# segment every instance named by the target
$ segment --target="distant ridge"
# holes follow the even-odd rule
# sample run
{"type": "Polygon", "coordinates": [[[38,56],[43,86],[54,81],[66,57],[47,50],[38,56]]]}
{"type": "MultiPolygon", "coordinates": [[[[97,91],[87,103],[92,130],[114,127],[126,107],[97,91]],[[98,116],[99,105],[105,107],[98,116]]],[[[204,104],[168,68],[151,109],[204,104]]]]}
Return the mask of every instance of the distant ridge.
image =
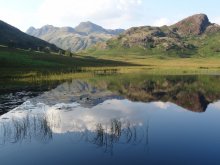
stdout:
{"type": "Polygon", "coordinates": [[[39,38],[54,44],[59,47],[66,50],[70,50],[74,52],[84,50],[96,44],[96,43],[105,41],[120,34],[125,31],[122,29],[118,29],[114,30],[106,29],[89,21],[85,22],[83,22],[74,28],[70,27],[62,27],[60,28],[49,25],[44,26],[38,29],[31,27],[28,29],[26,33],[28,34],[39,38]]]}

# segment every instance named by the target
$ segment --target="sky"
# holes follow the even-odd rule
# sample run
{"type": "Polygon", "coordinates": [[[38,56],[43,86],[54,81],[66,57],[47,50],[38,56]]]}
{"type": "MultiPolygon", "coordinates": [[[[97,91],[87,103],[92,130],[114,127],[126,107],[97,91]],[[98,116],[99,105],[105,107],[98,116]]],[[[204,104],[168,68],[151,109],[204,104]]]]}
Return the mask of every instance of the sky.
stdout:
{"type": "Polygon", "coordinates": [[[131,27],[147,25],[155,26],[170,25],[184,18],[194,14],[201,13],[207,14],[211,22],[220,24],[220,12],[219,8],[220,4],[220,0],[186,0],[182,1],[176,0],[0,0],[0,20],[4,21],[18,28],[23,31],[25,31],[31,26],[39,28],[45,25],[53,25],[59,27],[68,26],[73,27],[77,26],[81,22],[90,21],[104,27],[104,28],[111,29],[122,28],[127,29],[131,27]]]}

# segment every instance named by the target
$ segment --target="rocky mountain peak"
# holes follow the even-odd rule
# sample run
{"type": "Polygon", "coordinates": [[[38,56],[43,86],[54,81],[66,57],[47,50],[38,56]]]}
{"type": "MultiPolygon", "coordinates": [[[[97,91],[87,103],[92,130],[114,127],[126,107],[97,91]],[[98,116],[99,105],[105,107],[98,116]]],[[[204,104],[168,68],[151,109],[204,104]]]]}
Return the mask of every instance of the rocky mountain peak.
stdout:
{"type": "Polygon", "coordinates": [[[75,31],[75,29],[71,27],[63,27],[59,29],[61,32],[74,33],[75,31]]]}
{"type": "Polygon", "coordinates": [[[202,34],[206,31],[207,27],[211,25],[207,16],[208,15],[202,14],[198,14],[194,15],[184,19],[181,21],[171,26],[174,29],[180,34],[183,35],[198,35],[202,34]]]}
{"type": "Polygon", "coordinates": [[[45,31],[49,31],[54,29],[56,28],[52,25],[46,25],[41,28],[42,29],[45,31]]]}
{"type": "Polygon", "coordinates": [[[30,33],[32,33],[36,30],[32,25],[27,31],[28,35],[30,33]]]}
{"type": "Polygon", "coordinates": [[[84,33],[88,34],[96,32],[94,33],[106,33],[106,29],[104,29],[104,28],[89,21],[85,22],[82,22],[76,27],[75,28],[76,31],[80,33],[84,33]]]}

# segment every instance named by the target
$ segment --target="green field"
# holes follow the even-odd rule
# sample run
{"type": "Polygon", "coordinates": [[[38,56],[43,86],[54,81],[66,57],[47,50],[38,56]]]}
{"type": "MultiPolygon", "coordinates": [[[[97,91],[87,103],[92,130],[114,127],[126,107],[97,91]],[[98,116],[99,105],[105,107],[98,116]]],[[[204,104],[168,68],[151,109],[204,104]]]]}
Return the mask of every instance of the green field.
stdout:
{"type": "Polygon", "coordinates": [[[184,58],[161,55],[156,55],[158,56],[152,55],[139,55],[135,54],[123,55],[117,55],[113,56],[111,55],[105,54],[101,56],[96,56],[98,60],[99,59],[113,59],[117,61],[125,61],[129,63],[136,64],[137,66],[128,67],[128,66],[120,68],[121,73],[143,72],[145,73],[152,74],[167,74],[181,74],[179,75],[186,74],[219,74],[220,72],[220,56],[211,56],[207,57],[197,56],[193,56],[188,58],[184,58]]]}
{"type": "Polygon", "coordinates": [[[207,57],[197,56],[193,56],[189,58],[184,58],[161,55],[143,55],[133,54],[121,55],[117,55],[117,52],[113,57],[112,55],[104,54],[101,56],[75,55],[72,57],[63,56],[55,54],[48,54],[40,52],[31,52],[23,50],[17,50],[0,47],[0,79],[23,79],[24,81],[29,80],[51,79],[52,80],[69,79],[74,78],[87,77],[91,73],[108,73],[112,71],[119,73],[131,73],[142,72],[150,74],[219,74],[220,68],[220,56],[211,56],[207,57]]]}
{"type": "Polygon", "coordinates": [[[44,79],[42,80],[50,79],[54,80],[77,78],[83,77],[87,77],[91,73],[109,73],[113,72],[122,73],[131,73],[142,72],[150,74],[219,74],[220,68],[220,56],[208,56],[210,57],[193,56],[189,58],[172,57],[163,55],[158,55],[156,56],[131,54],[125,55],[119,55],[115,54],[115,56],[104,54],[101,56],[75,55],[72,57],[63,56],[55,54],[47,54],[39,52],[31,52],[23,50],[14,50],[6,48],[0,47],[0,79],[23,79],[24,81],[29,80],[37,80],[44,79]]]}

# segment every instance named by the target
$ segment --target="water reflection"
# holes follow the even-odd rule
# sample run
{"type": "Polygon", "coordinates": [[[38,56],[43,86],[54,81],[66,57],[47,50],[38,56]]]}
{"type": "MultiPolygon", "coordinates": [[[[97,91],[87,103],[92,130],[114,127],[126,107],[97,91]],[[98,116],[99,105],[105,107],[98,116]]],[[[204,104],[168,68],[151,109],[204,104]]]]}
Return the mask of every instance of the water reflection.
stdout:
{"type": "Polygon", "coordinates": [[[64,83],[58,87],[29,100],[0,117],[0,153],[1,164],[33,164],[33,160],[38,164],[71,164],[76,161],[79,164],[90,164],[190,164],[216,164],[220,163],[218,152],[220,147],[219,115],[220,115],[219,89],[218,85],[219,77],[207,77],[203,78],[190,76],[182,78],[164,77],[154,77],[150,79],[141,77],[136,79],[125,77],[127,78],[120,77],[117,82],[110,77],[104,80],[99,79],[84,81],[73,81],[64,83]],[[16,159],[10,159],[9,155],[13,155],[16,159]]]}
{"type": "Polygon", "coordinates": [[[219,86],[220,76],[151,76],[142,74],[138,75],[132,75],[115,75],[107,77],[98,77],[85,81],[76,81],[76,80],[67,82],[60,85],[54,89],[41,95],[40,94],[47,89],[53,89],[58,83],[53,82],[50,84],[30,88],[29,91],[21,91],[13,92],[8,94],[0,95],[0,114],[4,114],[9,110],[14,108],[31,98],[40,95],[37,99],[37,101],[52,105],[57,103],[62,103],[77,102],[84,106],[92,107],[112,98],[119,99],[127,98],[128,99],[135,102],[139,101],[144,102],[160,101],[167,102],[171,102],[194,112],[205,112],[209,104],[219,100],[220,96],[220,88],[219,86]]]}
{"type": "Polygon", "coordinates": [[[134,101],[149,102],[156,101],[171,102],[192,111],[197,112],[205,112],[209,104],[219,100],[220,98],[220,85],[219,87],[220,76],[206,76],[202,75],[192,76],[151,76],[142,74],[140,75],[121,75],[119,78],[111,77],[107,79],[95,80],[93,81],[94,85],[98,86],[98,87],[114,91],[120,95],[125,97],[130,100],[134,101]]]}
{"type": "MultiPolygon", "coordinates": [[[[95,145],[100,148],[105,152],[113,154],[113,148],[115,144],[130,144],[135,145],[142,144],[143,141],[146,145],[148,143],[147,139],[149,126],[149,123],[145,124],[141,123],[141,121],[132,121],[132,122],[127,119],[123,118],[125,114],[121,114],[121,118],[115,119],[110,117],[104,116],[105,120],[100,120],[100,123],[97,123],[96,116],[101,107],[93,111],[97,111],[90,115],[87,111],[85,116],[89,117],[93,120],[88,121],[88,119],[84,120],[84,116],[76,122],[73,116],[79,115],[77,116],[83,115],[82,113],[74,111],[66,111],[65,108],[57,110],[58,105],[51,107],[42,104],[37,106],[39,108],[32,109],[33,107],[30,102],[28,102],[19,108],[12,111],[5,115],[0,118],[0,135],[1,145],[6,145],[9,143],[31,143],[33,139],[43,143],[47,143],[53,140],[53,134],[67,134],[76,141],[84,141],[95,145]],[[70,115],[73,119],[66,117],[70,115]],[[26,109],[26,111],[21,111],[21,109],[26,109]]],[[[80,108],[80,111],[85,111],[84,110],[80,108]]],[[[116,114],[112,116],[116,117],[116,114]]]]}
{"type": "Polygon", "coordinates": [[[24,103],[5,115],[1,116],[1,137],[3,145],[9,138],[9,142],[15,143],[25,140],[30,141],[34,137],[42,140],[46,142],[52,139],[53,133],[82,132],[96,132],[96,136],[89,142],[105,147],[107,151],[109,146],[113,146],[113,142],[119,142],[121,137],[126,142],[142,141],[136,138],[137,132],[141,132],[138,128],[144,126],[143,130],[149,129],[149,119],[148,119],[151,113],[157,109],[176,109],[182,111],[188,110],[196,112],[204,112],[212,101],[213,102],[219,98],[218,87],[217,83],[220,78],[211,76],[203,77],[193,76],[177,77],[179,76],[152,77],[149,79],[143,77],[135,79],[126,76],[120,80],[120,85],[113,79],[108,79],[96,81],[82,81],[76,80],[67,82],[24,103]],[[153,102],[148,104],[131,102],[136,101],[150,102],[160,100],[165,102],[153,102]],[[188,108],[186,110],[177,106],[177,105],[188,108]],[[147,110],[143,109],[143,107],[147,107],[147,110]],[[127,98],[132,101],[124,100],[127,98]],[[213,86],[215,88],[213,93],[213,86]],[[140,111],[137,107],[141,109],[140,111]]]}
{"type": "Polygon", "coordinates": [[[25,142],[23,143],[31,142],[33,138],[34,139],[37,140],[41,142],[47,142],[52,139],[53,135],[52,131],[45,116],[41,115],[32,115],[28,113],[29,114],[19,114],[21,115],[20,117],[16,116],[11,116],[11,118],[6,117],[2,118],[0,125],[0,136],[1,144],[4,145],[8,143],[20,143],[25,142]]]}
{"type": "Polygon", "coordinates": [[[27,82],[23,82],[9,81],[3,82],[5,81],[1,82],[0,83],[0,115],[4,114],[20,105],[31,98],[37,97],[37,96],[41,94],[45,91],[47,91],[57,87],[57,85],[63,83],[58,81],[50,82],[33,83],[27,82]]]}
{"type": "Polygon", "coordinates": [[[147,136],[147,135],[144,129],[137,126],[132,126],[131,123],[128,122],[124,128],[122,128],[122,123],[119,121],[114,119],[111,122],[110,128],[105,128],[101,125],[103,124],[97,124],[96,135],[95,133],[95,138],[93,138],[92,142],[99,147],[103,148],[104,150],[104,152],[108,152],[112,154],[113,154],[113,152],[114,144],[118,143],[123,144],[130,144],[135,145],[142,144],[142,142],[148,138],[144,137],[147,136]]]}
{"type": "MultiPolygon", "coordinates": [[[[111,156],[114,163],[113,157],[122,156],[123,162],[125,152],[129,155],[126,162],[128,164],[132,163],[131,158],[133,158],[141,160],[140,164],[144,164],[148,162],[155,163],[158,154],[163,162],[172,163],[166,159],[173,154],[179,158],[172,160],[177,163],[185,159],[185,155],[192,155],[196,158],[200,154],[204,155],[208,152],[214,153],[219,146],[219,138],[220,134],[218,126],[219,122],[218,116],[220,112],[219,102],[209,105],[206,113],[199,114],[189,111],[169,102],[136,103],[125,99],[111,99],[90,108],[81,106],[79,103],[60,103],[53,105],[49,105],[42,103],[35,104],[36,99],[26,102],[12,111],[0,117],[0,139],[1,143],[0,150],[2,153],[7,147],[12,148],[6,152],[12,153],[21,147],[28,151],[33,157],[37,149],[39,155],[42,156],[48,151],[41,148],[49,148],[49,152],[57,152],[57,154],[66,153],[60,158],[63,160],[72,158],[68,152],[78,155],[73,159],[82,160],[90,155],[90,149],[94,157],[104,161],[106,158],[101,155],[99,151],[111,156]],[[63,148],[54,149],[58,142],[62,142],[63,148]],[[35,144],[45,144],[40,148],[36,147],[35,144]],[[30,151],[26,148],[31,146],[35,151],[30,151]],[[146,155],[151,161],[145,160],[146,155]],[[81,148],[83,155],[82,154],[77,146],[81,148]]],[[[208,156],[206,160],[217,160],[214,154],[208,156]]],[[[186,160],[198,163],[198,159],[191,158],[186,160]]],[[[0,156],[3,161],[8,157],[0,156]]],[[[28,158],[21,157],[25,160],[28,158]]]]}

